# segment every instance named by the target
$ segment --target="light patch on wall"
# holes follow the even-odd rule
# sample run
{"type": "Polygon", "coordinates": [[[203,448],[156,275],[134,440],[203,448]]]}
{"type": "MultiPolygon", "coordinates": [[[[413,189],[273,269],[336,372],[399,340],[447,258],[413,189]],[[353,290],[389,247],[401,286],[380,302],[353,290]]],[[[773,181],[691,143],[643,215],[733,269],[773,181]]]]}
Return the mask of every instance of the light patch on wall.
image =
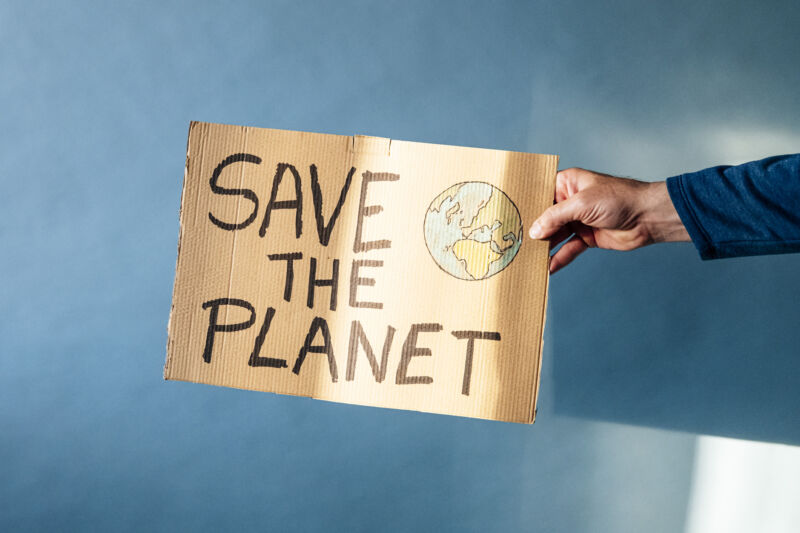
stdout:
{"type": "Polygon", "coordinates": [[[800,131],[795,131],[775,129],[767,127],[716,127],[707,132],[704,136],[704,151],[711,157],[715,157],[727,164],[734,165],[775,155],[789,154],[800,152],[800,131]]]}
{"type": "Polygon", "coordinates": [[[800,497],[800,448],[784,445],[706,436],[700,436],[698,440],[686,529],[686,533],[703,533],[713,531],[724,531],[729,533],[761,531],[777,533],[782,532],[796,532],[800,517],[800,508],[797,504],[800,497]]]}
{"type": "MultiPolygon", "coordinates": [[[[775,155],[800,153],[800,130],[775,126],[765,123],[721,122],[717,121],[683,122],[666,127],[659,125],[640,127],[622,122],[616,117],[590,110],[584,110],[584,118],[579,122],[561,125],[562,137],[552,142],[552,149],[564,154],[561,168],[577,166],[615,175],[635,178],[646,181],[659,181],[674,175],[691,172],[718,165],[735,165],[775,155]]],[[[540,133],[531,137],[540,146],[546,146],[548,142],[546,135],[540,133]]]]}

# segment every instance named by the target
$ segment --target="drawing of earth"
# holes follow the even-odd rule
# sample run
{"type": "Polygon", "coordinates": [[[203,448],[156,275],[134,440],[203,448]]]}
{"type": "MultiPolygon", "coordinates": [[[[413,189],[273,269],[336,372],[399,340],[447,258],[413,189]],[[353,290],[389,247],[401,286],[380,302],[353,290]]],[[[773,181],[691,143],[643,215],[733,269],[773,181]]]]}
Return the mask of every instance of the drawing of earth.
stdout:
{"type": "Polygon", "coordinates": [[[427,247],[433,259],[442,270],[457,278],[465,280],[483,280],[503,270],[516,256],[522,242],[522,221],[517,207],[501,190],[485,182],[464,182],[451,186],[434,199],[427,210],[424,223],[424,234],[427,247]]]}

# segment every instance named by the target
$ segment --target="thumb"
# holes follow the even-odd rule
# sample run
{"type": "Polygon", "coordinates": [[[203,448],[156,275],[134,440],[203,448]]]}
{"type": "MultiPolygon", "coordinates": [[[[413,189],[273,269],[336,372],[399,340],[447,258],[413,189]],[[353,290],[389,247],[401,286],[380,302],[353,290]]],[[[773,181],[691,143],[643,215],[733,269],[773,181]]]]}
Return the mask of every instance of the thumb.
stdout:
{"type": "Polygon", "coordinates": [[[536,239],[545,239],[550,237],[570,222],[576,221],[580,220],[579,210],[581,209],[583,202],[583,197],[578,193],[561,202],[554,205],[545,210],[535,222],[530,229],[530,237],[536,239]]]}

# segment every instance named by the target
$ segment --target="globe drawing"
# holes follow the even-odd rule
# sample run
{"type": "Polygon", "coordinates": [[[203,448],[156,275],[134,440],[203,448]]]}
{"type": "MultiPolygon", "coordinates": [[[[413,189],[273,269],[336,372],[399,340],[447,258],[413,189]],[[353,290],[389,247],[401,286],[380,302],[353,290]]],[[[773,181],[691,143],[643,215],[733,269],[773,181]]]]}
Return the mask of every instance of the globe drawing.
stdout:
{"type": "Polygon", "coordinates": [[[522,221],[517,207],[504,192],[490,184],[483,182],[462,182],[449,187],[432,201],[426,213],[424,224],[425,241],[431,256],[441,269],[454,277],[464,280],[482,280],[490,277],[506,268],[516,256],[522,241],[522,221]]]}

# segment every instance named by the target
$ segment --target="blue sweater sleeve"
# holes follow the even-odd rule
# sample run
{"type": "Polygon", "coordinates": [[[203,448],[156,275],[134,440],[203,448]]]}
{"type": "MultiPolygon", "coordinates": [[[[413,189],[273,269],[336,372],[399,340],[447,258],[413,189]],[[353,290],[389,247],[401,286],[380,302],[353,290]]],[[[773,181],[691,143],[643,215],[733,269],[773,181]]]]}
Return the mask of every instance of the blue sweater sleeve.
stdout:
{"type": "Polygon", "coordinates": [[[752,255],[800,252],[800,154],[772,157],[736,166],[720,166],[668,178],[666,184],[672,201],[702,259],[710,259],[752,255]]]}

